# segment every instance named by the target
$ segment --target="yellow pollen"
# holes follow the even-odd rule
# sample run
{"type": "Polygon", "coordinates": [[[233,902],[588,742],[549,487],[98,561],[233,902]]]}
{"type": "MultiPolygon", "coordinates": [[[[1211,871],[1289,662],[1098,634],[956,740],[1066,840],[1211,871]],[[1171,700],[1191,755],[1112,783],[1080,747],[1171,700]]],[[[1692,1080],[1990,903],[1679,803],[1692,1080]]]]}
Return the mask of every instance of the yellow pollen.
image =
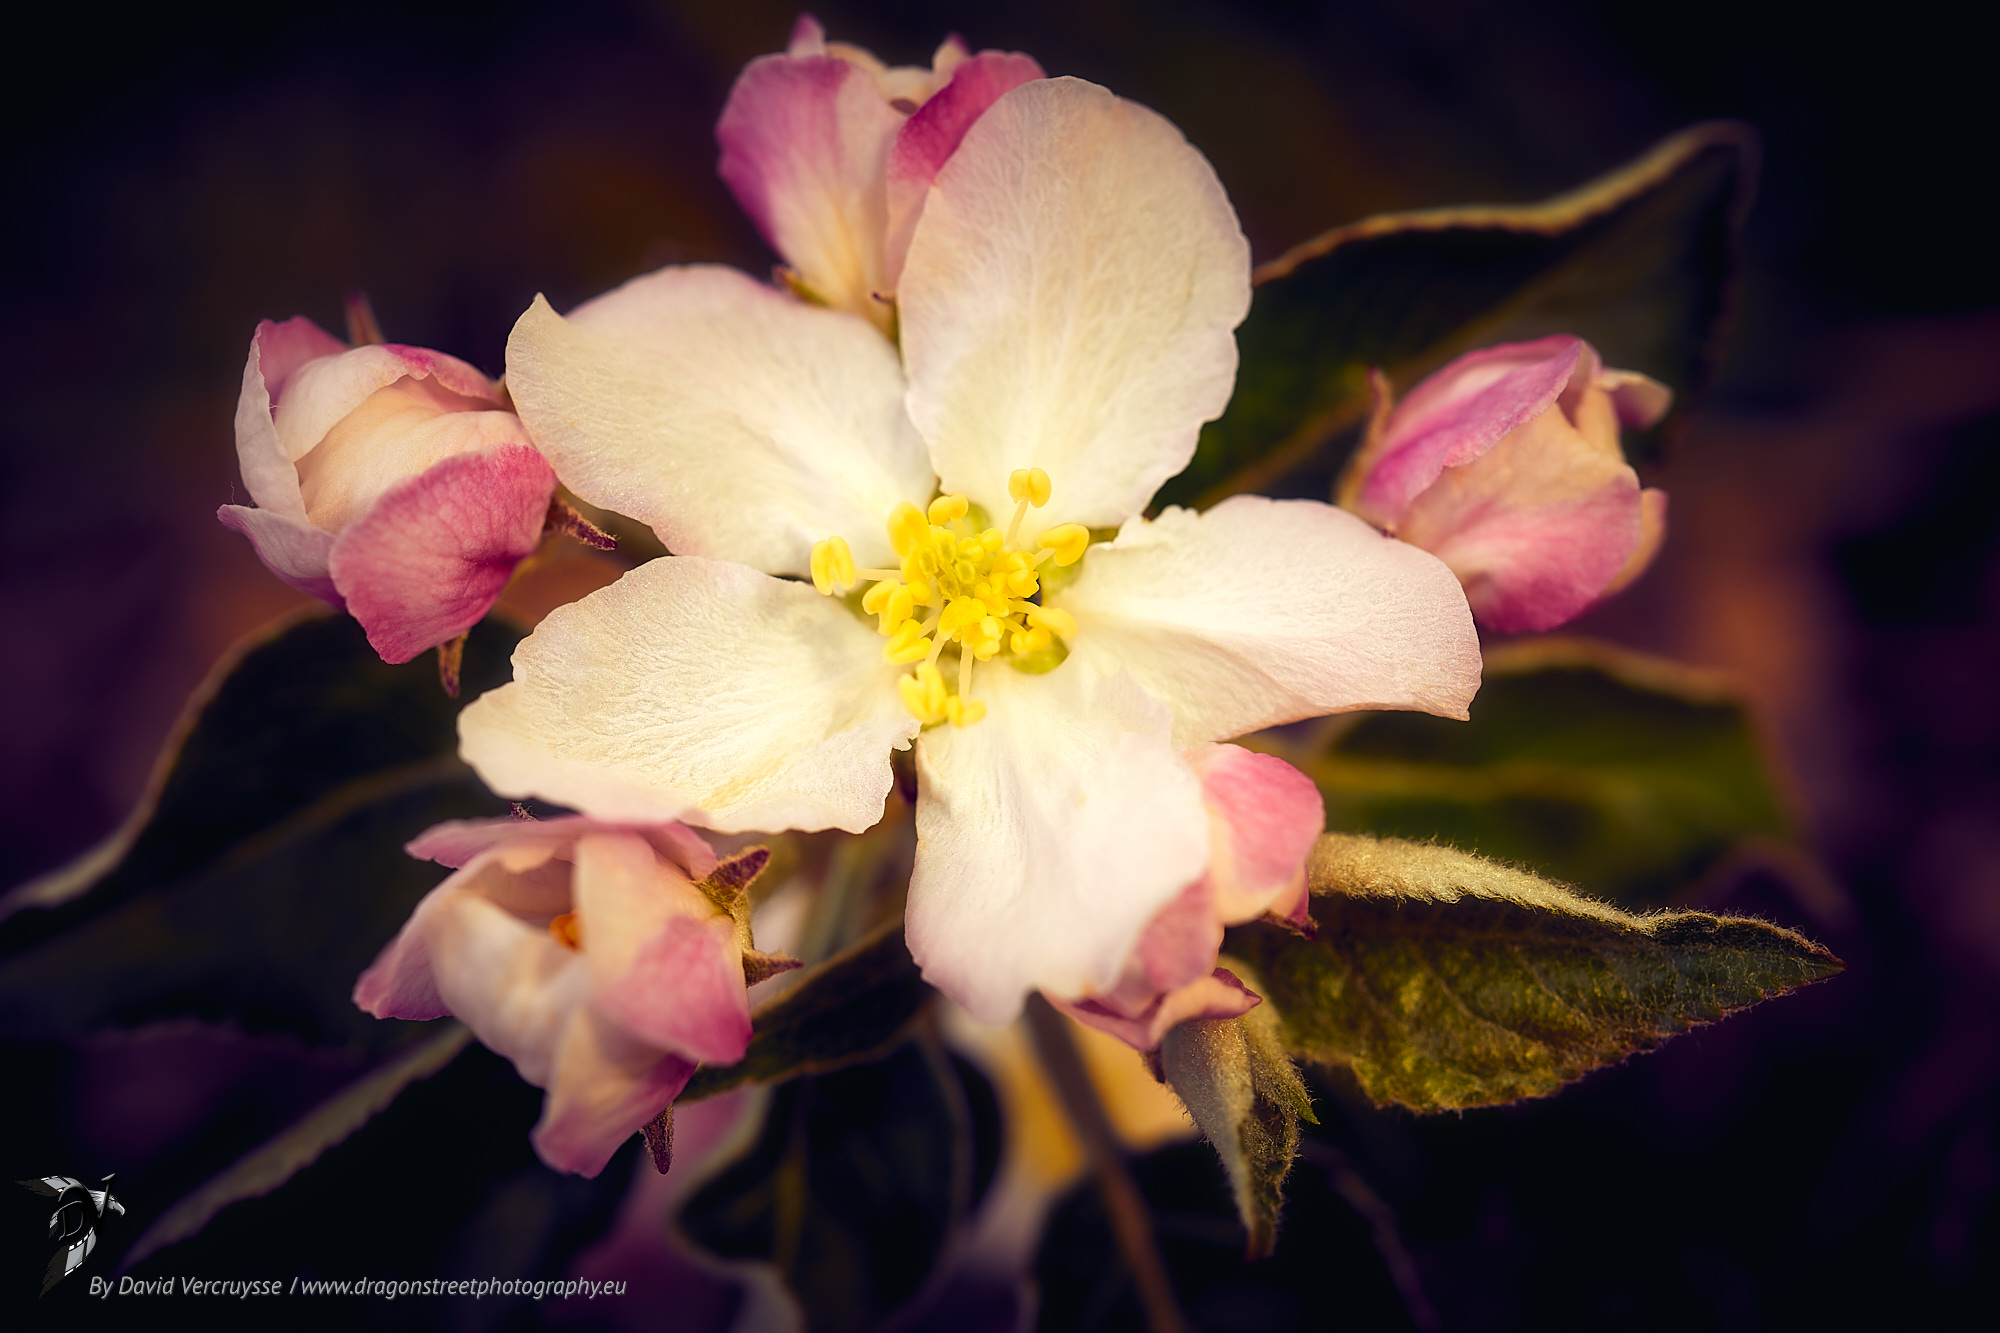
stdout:
{"type": "Polygon", "coordinates": [[[861,582],[869,585],[860,599],[860,611],[876,618],[886,662],[915,669],[897,682],[900,699],[910,714],[926,727],[946,722],[958,727],[973,725],[986,715],[986,704],[972,697],[974,666],[1008,653],[1015,656],[1042,655],[1059,639],[1067,641],[1078,632],[1074,616],[1034,601],[1043,591],[1039,567],[1049,560],[1066,567],[1081,559],[1090,541],[1088,529],[1071,522],[1043,530],[1032,549],[1017,540],[1027,509],[1045,507],[1053,492],[1049,477],[1041,469],[1019,469],[1009,476],[1008,492],[1018,505],[1008,528],[978,527],[968,498],[961,494],[940,495],[925,509],[908,502],[898,503],[887,517],[888,536],[897,567],[858,569],[846,540],[832,536],[814,545],[811,564],[812,583],[824,595],[844,594],[861,582]],[[948,685],[938,659],[948,645],[958,652],[956,679],[948,685]]]}

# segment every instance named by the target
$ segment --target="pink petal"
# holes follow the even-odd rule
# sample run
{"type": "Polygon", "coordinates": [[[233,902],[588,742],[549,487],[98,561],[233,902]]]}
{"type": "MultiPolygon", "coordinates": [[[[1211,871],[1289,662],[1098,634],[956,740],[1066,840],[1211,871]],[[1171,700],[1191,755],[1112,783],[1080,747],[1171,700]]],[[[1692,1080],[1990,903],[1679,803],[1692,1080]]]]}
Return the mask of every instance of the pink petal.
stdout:
{"type": "Polygon", "coordinates": [[[217,510],[218,521],[249,538],[257,557],[278,577],[303,592],[326,601],[338,610],[347,605],[328,570],[336,535],[313,526],[302,517],[293,518],[276,509],[224,505],[217,510]]]}
{"type": "Polygon", "coordinates": [[[599,1009],[640,1040],[704,1063],[730,1065],[742,1059],[751,1035],[751,1022],[741,958],[732,919],[717,916],[702,920],[687,916],[671,917],[662,931],[642,947],[632,967],[610,985],[599,988],[595,1001],[599,1009]]]}
{"type": "Polygon", "coordinates": [[[357,981],[351,998],[358,1008],[378,1018],[426,1021],[447,1015],[450,1011],[437,989],[426,935],[441,896],[460,891],[450,879],[425,896],[396,936],[357,981]]]}
{"type": "Polygon", "coordinates": [[[387,662],[402,662],[469,629],[483,617],[506,584],[516,564],[538,546],[555,478],[545,459],[526,445],[506,445],[486,453],[454,455],[388,491],[362,518],[343,531],[333,547],[328,567],[352,614],[362,623],[371,643],[387,662]]]}
{"type": "Polygon", "coordinates": [[[1672,390],[1658,381],[1638,372],[1608,369],[1600,372],[1596,378],[1596,385],[1611,395],[1620,423],[1625,426],[1640,429],[1650,428],[1666,415],[1672,404],[1672,390]]]}
{"type": "Polygon", "coordinates": [[[542,1115],[530,1137],[540,1157],[551,1168],[590,1177],[599,1174],[620,1146],[675,1099],[691,1077],[697,1065],[634,1040],[600,1014],[587,1007],[574,1017],[559,1048],[542,1115]]]}
{"type": "Polygon", "coordinates": [[[1121,1009],[1145,1008],[1161,993],[1189,983],[1213,969],[1223,936],[1223,924],[1216,911],[1215,896],[1207,877],[1190,885],[1150,920],[1135,949],[1134,963],[1116,993],[1121,1009]]]}
{"type": "Polygon", "coordinates": [[[1409,505],[1448,468],[1463,465],[1487,452],[1510,432],[1545,412],[1562,395],[1587,347],[1581,340],[1567,334],[1530,342],[1498,345],[1464,355],[1420,382],[1389,416],[1375,459],[1359,491],[1358,511],[1381,526],[1397,530],[1409,505]]]}
{"type": "Polygon", "coordinates": [[[465,362],[436,351],[396,344],[376,344],[356,348],[300,366],[271,397],[273,417],[281,446],[294,463],[315,448],[337,424],[377,392],[402,379],[427,380],[481,408],[496,409],[506,405],[495,384],[465,362]]]}
{"type": "Polygon", "coordinates": [[[525,820],[515,817],[448,821],[432,827],[404,846],[410,856],[457,868],[493,847],[550,842],[565,850],[581,836],[596,832],[633,833],[647,840],[657,852],[695,881],[708,877],[719,860],[710,844],[696,831],[680,823],[644,824],[610,823],[579,815],[542,820],[525,820]]]}
{"type": "Polygon", "coordinates": [[[819,297],[836,308],[869,313],[874,293],[886,290],[880,249],[886,230],[885,173],[889,148],[904,119],[883,97],[872,73],[832,55],[772,55],[752,60],[735,83],[715,131],[722,150],[719,173],[773,247],[819,297]]]}
{"type": "Polygon", "coordinates": [[[1640,536],[1637,544],[1623,566],[1599,595],[1600,600],[1617,594],[1643,575],[1664,544],[1668,509],[1668,494],[1656,488],[1646,488],[1640,494],[1640,536]]]}
{"type": "Polygon", "coordinates": [[[1097,999],[1067,1001],[1049,995],[1049,1002],[1081,1023],[1112,1035],[1143,1052],[1157,1049],[1167,1033],[1184,1021],[1237,1018],[1262,1002],[1260,997],[1246,988],[1229,970],[1217,967],[1214,971],[1166,994],[1140,1013],[1125,1014],[1097,999]]]}
{"type": "Polygon", "coordinates": [[[273,405],[297,371],[313,360],[346,352],[348,346],[301,316],[281,323],[265,320],[258,325],[249,350],[235,420],[239,468],[246,486],[258,506],[303,520],[305,511],[292,459],[281,445],[273,419],[273,405]]]}
{"type": "Polygon", "coordinates": [[[1324,803],[1313,781],[1283,760],[1233,745],[1208,745],[1188,754],[1200,778],[1211,821],[1211,858],[1208,877],[1221,922],[1229,924],[1255,919],[1282,902],[1281,911],[1291,910],[1304,879],[1306,859],[1325,825],[1324,803]]]}
{"type": "Polygon", "coordinates": [[[940,65],[955,53],[950,82],[909,117],[895,137],[887,168],[887,237],[884,248],[884,281],[893,291],[932,180],[959,145],[969,128],[1000,96],[1023,83],[1045,76],[1035,59],[1019,53],[989,51],[964,59],[962,46],[954,52],[949,41],[939,52],[940,65]]]}
{"type": "Polygon", "coordinates": [[[1636,547],[1640,533],[1639,485],[1632,469],[1585,438],[1557,411],[1549,410],[1473,463],[1448,470],[1407,509],[1401,527],[1403,539],[1433,552],[1458,575],[1477,621],[1499,632],[1542,631],[1574,617],[1600,595],[1636,547]]]}
{"type": "Polygon", "coordinates": [[[801,13],[796,20],[788,42],[786,55],[800,57],[824,55],[826,48],[825,29],[812,14],[801,13]]]}

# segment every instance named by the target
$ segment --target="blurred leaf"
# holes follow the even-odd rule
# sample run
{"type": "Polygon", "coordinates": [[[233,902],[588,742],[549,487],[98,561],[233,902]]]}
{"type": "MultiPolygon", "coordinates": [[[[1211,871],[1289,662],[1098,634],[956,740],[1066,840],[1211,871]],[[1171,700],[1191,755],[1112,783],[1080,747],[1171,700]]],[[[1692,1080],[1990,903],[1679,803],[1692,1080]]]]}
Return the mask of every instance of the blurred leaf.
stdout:
{"type": "Polygon", "coordinates": [[[808,1329],[821,1333],[874,1328],[919,1292],[991,1181],[998,1154],[998,1103],[985,1079],[925,1031],[879,1062],[794,1080],[774,1092],[761,1137],[748,1153],[689,1198],[679,1218],[684,1232],[719,1255],[774,1262],[806,1312],[808,1329]]]}
{"type": "Polygon", "coordinates": [[[1205,426],[1191,466],[1161,489],[1156,503],[1206,506],[1239,492],[1264,492],[1366,413],[1366,368],[1383,366],[1401,390],[1464,350],[1565,331],[1593,341],[1610,365],[1647,372],[1671,386],[1682,404],[1703,385],[1734,262],[1736,235],[1748,204],[1756,154],[1754,133],[1738,123],[1718,122],[1689,127],[1625,166],[1574,191],[1535,205],[1459,207],[1380,215],[1327,232],[1258,269],[1252,309],[1237,333],[1241,362],[1234,396],[1223,416],[1205,426]]]}
{"type": "Polygon", "coordinates": [[[1536,640],[1490,652],[1469,724],[1416,713],[1372,713],[1328,728],[1332,740],[1295,748],[1271,737],[1267,747],[1298,765],[1319,783],[1332,828],[1441,842],[1535,870],[1630,907],[1655,906],[1739,847],[1789,836],[1785,804],[1747,705],[1714,675],[1583,641],[1536,640]]]}
{"type": "Polygon", "coordinates": [[[753,1037],[743,1060],[733,1066],[700,1068],[679,1100],[696,1101],[746,1083],[773,1083],[805,1074],[825,1072],[878,1056],[899,1039],[905,1028],[934,993],[923,981],[904,941],[900,918],[844,952],[801,973],[797,982],[753,1016],[753,1037]]]}
{"type": "MultiPolygon", "coordinates": [[[[439,819],[499,814],[505,809],[455,756],[458,701],[445,697],[428,656],[398,667],[382,663],[349,618],[323,617],[288,623],[225,662],[197,695],[161,760],[153,790],[125,832],[83,861],[56,894],[57,905],[18,913],[0,925],[0,1033],[21,1040],[69,1039],[103,1028],[185,1016],[294,1035],[309,1043],[380,1052],[412,1036],[412,1025],[380,1022],[354,1008],[349,997],[354,980],[444,871],[404,855],[403,843],[439,819]]],[[[517,632],[488,621],[474,630],[463,662],[468,695],[505,680],[517,632]]]]}
{"type": "MultiPolygon", "coordinates": [[[[1309,1094],[1284,1047],[1280,1021],[1271,1005],[1260,1005],[1236,1019],[1183,1022],[1168,1033],[1159,1052],[1161,1073],[1222,1160],[1247,1235],[1245,1259],[1262,1259],[1274,1252],[1286,1180],[1300,1144],[1300,1120],[1314,1121],[1309,1094]]],[[[1254,974],[1233,959],[1225,961],[1254,992],[1260,985],[1254,974]]]]}
{"type": "Polygon", "coordinates": [[[1316,940],[1258,922],[1231,930],[1225,949],[1257,969],[1293,1054],[1315,1062],[1349,1065],[1369,1097],[1423,1111],[1459,1109],[1547,1095],[1590,1070],[1651,1048],[1678,1033],[1836,973],[1840,960],[1790,930],[1758,920],[1685,911],[1633,916],[1527,874],[1442,847],[1335,833],[1322,838],[1309,864],[1316,940]]]}
{"type": "Polygon", "coordinates": [[[405,1053],[388,1060],[325,1101],[294,1125],[248,1154],[172,1206],[152,1222],[125,1253],[119,1264],[122,1272],[158,1250],[197,1235],[218,1212],[232,1204],[271,1193],[380,1113],[412,1082],[431,1076],[459,1055],[471,1039],[471,1032],[456,1022],[448,1022],[405,1053]]]}

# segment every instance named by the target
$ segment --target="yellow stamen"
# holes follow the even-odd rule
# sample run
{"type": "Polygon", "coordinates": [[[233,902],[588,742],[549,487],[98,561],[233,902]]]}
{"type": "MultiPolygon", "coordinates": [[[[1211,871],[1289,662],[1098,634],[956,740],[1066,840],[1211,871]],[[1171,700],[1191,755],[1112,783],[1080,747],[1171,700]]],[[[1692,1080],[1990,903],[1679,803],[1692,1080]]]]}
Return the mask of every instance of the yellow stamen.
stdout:
{"type": "Polygon", "coordinates": [[[960,696],[951,696],[946,701],[946,717],[955,728],[964,728],[973,725],[983,719],[986,713],[986,706],[982,701],[965,699],[960,696]]]}
{"type": "Polygon", "coordinates": [[[1073,565],[1082,557],[1089,543],[1089,531],[1080,524],[1069,523],[1055,526],[1043,532],[1038,539],[1037,547],[1053,552],[1057,566],[1073,565]]]}
{"type": "Polygon", "coordinates": [[[1027,503],[1037,508],[1045,506],[1052,494],[1052,483],[1047,473],[1039,468],[1014,470],[1009,477],[1009,497],[1027,503]]]}
{"type": "Polygon", "coordinates": [[[923,630],[915,620],[905,619],[893,632],[883,650],[883,659],[892,664],[907,665],[934,657],[934,643],[923,635],[923,630]]]}
{"type": "Polygon", "coordinates": [[[944,526],[962,517],[968,512],[969,502],[963,494],[942,495],[931,502],[928,512],[929,522],[935,526],[944,526]]]}
{"type": "Polygon", "coordinates": [[[1037,607],[1027,615],[1028,622],[1035,627],[1044,628],[1067,641],[1075,636],[1078,628],[1074,616],[1062,609],[1049,607],[1037,607]]]}
{"type": "Polygon", "coordinates": [[[900,559],[911,555],[929,535],[929,524],[923,511],[908,501],[897,503],[890,513],[887,525],[892,547],[900,559]]]}
{"type": "Polygon", "coordinates": [[[921,723],[930,724],[946,720],[947,704],[954,701],[947,690],[941,674],[933,663],[926,663],[912,676],[903,677],[898,683],[899,695],[907,711],[921,723]]]}
{"type": "Polygon", "coordinates": [[[811,577],[816,588],[822,595],[831,595],[837,591],[844,592],[857,581],[857,572],[850,548],[844,538],[834,535],[817,542],[812,549],[810,564],[811,577]]]}

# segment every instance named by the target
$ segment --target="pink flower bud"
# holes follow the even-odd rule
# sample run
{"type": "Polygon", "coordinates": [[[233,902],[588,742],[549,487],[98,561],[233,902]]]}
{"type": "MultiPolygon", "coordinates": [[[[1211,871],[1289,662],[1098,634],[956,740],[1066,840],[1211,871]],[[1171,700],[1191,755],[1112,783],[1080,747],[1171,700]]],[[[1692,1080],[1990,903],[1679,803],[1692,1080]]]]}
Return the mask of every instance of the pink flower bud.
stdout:
{"type": "Polygon", "coordinates": [[[462,361],[433,351],[388,343],[350,348],[303,318],[260,324],[252,342],[235,420],[241,475],[257,507],[224,505],[217,518],[248,537],[263,563],[287,582],[354,615],[383,659],[398,663],[456,637],[485,616],[520,560],[537,547],[556,480],[496,384],[462,361]]]}
{"type": "Polygon", "coordinates": [[[622,1143],[672,1103],[700,1063],[732,1064],[742,1059],[752,1033],[743,966],[743,932],[697,883],[715,869],[716,859],[707,842],[680,824],[618,825],[576,817],[546,821],[458,821],[437,826],[410,844],[411,853],[458,869],[420,902],[403,929],[355,984],[354,1003],[377,1017],[423,1020],[455,1014],[490,1048],[512,1060],[523,1078],[549,1093],[532,1139],[544,1162],[560,1170],[595,1176],[622,1143]]]}
{"type": "Polygon", "coordinates": [[[1530,342],[1495,346],[1464,355],[1419,383],[1400,403],[1392,401],[1385,378],[1374,373],[1375,409],[1364,444],[1343,480],[1339,502],[1383,529],[1438,556],[1459,576],[1477,620],[1502,632],[1547,630],[1572,618],[1643,573],[1664,538],[1666,495],[1643,489],[1620,449],[1620,426],[1650,426],[1667,412],[1671,391],[1643,374],[1604,369],[1595,350],[1575,336],[1559,335],[1530,342]]]}
{"type": "Polygon", "coordinates": [[[887,329],[897,280],[931,181],[974,123],[995,100],[1019,84],[1043,77],[1038,63],[1024,55],[990,50],[971,55],[956,36],[941,44],[930,68],[888,67],[862,48],[827,41],[819,24],[809,16],[800,18],[786,52],[752,60],[738,78],[717,126],[722,177],[806,291],[828,305],[858,313],[887,329]]]}

